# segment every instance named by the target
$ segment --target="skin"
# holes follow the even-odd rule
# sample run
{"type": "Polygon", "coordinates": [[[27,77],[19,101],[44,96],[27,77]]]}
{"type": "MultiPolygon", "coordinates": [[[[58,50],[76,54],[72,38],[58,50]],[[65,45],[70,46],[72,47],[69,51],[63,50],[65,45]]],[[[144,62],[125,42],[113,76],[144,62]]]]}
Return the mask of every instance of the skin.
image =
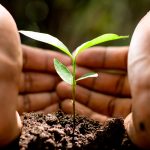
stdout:
{"type": "Polygon", "coordinates": [[[150,30],[149,26],[150,22],[150,12],[148,12],[142,19],[137,26],[132,37],[132,39],[130,45],[128,61],[128,71],[129,81],[131,86],[132,100],[132,113],[127,120],[128,125],[127,128],[129,135],[133,142],[143,148],[148,149],[150,148],[150,111],[149,107],[150,103],[150,97],[149,93],[150,81],[149,83],[150,73],[149,67],[150,61],[150,30]]]}
{"type": "Polygon", "coordinates": [[[18,94],[19,85],[21,70],[22,64],[21,55],[22,55],[20,47],[20,41],[16,25],[13,19],[6,9],[4,8],[0,5],[0,12],[1,10],[0,17],[0,29],[1,33],[0,40],[0,87],[0,111],[1,109],[0,118],[0,144],[3,145],[7,144],[19,135],[21,128],[21,124],[20,119],[16,110],[17,101],[16,101],[18,94]],[[7,91],[9,91],[9,94],[7,94],[7,91]]]}
{"type": "MultiPolygon", "coordinates": [[[[76,92],[76,112],[87,116],[93,119],[97,120],[101,122],[105,122],[109,117],[126,117],[131,111],[131,100],[130,89],[127,74],[127,61],[128,47],[93,47],[80,54],[77,59],[77,64],[79,65],[77,68],[77,78],[83,74],[95,70],[100,75],[96,78],[89,78],[78,82],[76,92]],[[88,63],[87,63],[83,60],[88,60],[88,63]]],[[[70,100],[72,96],[71,93],[71,86],[62,81],[57,87],[57,93],[62,100],[61,106],[63,110],[67,113],[72,113],[72,101],[70,100]]],[[[72,70],[72,67],[69,68],[72,70]]]]}
{"type": "Polygon", "coordinates": [[[64,64],[69,65],[71,60],[66,56],[58,52],[48,51],[23,45],[21,45],[20,39],[16,25],[14,20],[7,10],[1,5],[0,6],[0,66],[0,109],[1,113],[0,114],[0,148],[6,145],[12,141],[17,137],[18,137],[21,131],[22,124],[18,113],[34,111],[41,111],[47,113],[53,112],[58,110],[58,103],[59,99],[55,91],[56,86],[60,80],[58,76],[56,76],[53,65],[53,59],[56,58],[62,61],[64,64]]]}
{"type": "Polygon", "coordinates": [[[69,65],[71,62],[69,57],[60,53],[52,51],[40,49],[41,48],[36,48],[24,45],[22,45],[23,57],[23,67],[21,75],[21,79],[19,89],[19,93],[17,107],[19,114],[22,114],[23,112],[40,111],[44,113],[49,113],[57,111],[59,109],[58,104],[59,98],[56,93],[55,90],[57,85],[60,81],[60,79],[56,73],[53,64],[54,57],[61,61],[66,65],[69,65]]]}

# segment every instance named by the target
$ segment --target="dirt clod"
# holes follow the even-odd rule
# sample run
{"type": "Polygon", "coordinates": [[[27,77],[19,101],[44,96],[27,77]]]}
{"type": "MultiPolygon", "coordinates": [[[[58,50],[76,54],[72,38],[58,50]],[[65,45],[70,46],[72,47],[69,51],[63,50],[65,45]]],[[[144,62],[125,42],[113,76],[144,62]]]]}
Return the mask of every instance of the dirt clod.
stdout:
{"type": "Polygon", "coordinates": [[[132,143],[129,139],[125,131],[123,123],[123,119],[119,118],[120,119],[114,118],[109,120],[103,125],[96,121],[87,118],[82,116],[76,115],[76,126],[73,138],[73,124],[72,115],[67,115],[60,111],[55,114],[50,114],[46,115],[39,113],[24,113],[22,117],[23,125],[22,132],[19,138],[13,142],[13,146],[10,144],[6,149],[25,150],[128,150],[132,149],[138,150],[132,143]]]}

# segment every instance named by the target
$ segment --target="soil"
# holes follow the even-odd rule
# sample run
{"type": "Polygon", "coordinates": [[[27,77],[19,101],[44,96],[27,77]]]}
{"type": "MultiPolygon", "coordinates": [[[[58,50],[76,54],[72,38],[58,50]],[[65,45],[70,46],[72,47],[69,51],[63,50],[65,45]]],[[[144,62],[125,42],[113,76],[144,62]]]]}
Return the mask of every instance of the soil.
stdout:
{"type": "Polygon", "coordinates": [[[75,131],[73,137],[73,126],[72,115],[68,115],[60,111],[54,114],[49,114],[45,115],[41,113],[24,113],[22,117],[23,125],[21,136],[9,145],[2,150],[139,150],[129,139],[125,131],[123,123],[123,119],[119,118],[113,118],[109,120],[104,124],[100,124],[99,122],[89,119],[83,116],[76,115],[76,126],[75,131]]]}

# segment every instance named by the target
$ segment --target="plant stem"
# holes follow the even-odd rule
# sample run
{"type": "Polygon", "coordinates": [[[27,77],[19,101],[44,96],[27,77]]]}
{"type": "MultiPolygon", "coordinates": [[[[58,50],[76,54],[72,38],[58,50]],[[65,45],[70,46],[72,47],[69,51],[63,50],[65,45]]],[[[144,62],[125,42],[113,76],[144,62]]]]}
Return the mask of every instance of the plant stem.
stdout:
{"type": "Polygon", "coordinates": [[[75,101],[76,87],[76,78],[75,80],[76,74],[76,60],[74,59],[72,59],[73,71],[73,78],[72,91],[73,107],[73,136],[74,138],[75,124],[75,101]]]}

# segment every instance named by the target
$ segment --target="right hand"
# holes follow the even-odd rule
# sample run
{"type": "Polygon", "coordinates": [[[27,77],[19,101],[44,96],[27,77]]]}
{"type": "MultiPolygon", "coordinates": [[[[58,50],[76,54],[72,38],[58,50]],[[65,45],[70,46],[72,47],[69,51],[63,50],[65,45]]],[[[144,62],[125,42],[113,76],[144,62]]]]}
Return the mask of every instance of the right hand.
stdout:
{"type": "Polygon", "coordinates": [[[137,26],[132,37],[132,38],[129,50],[128,59],[128,73],[132,96],[132,112],[133,114],[128,116],[125,121],[126,128],[129,135],[132,141],[137,145],[141,147],[146,149],[150,149],[150,93],[150,67],[149,69],[150,63],[150,12],[148,12],[142,19],[137,26]]]}

